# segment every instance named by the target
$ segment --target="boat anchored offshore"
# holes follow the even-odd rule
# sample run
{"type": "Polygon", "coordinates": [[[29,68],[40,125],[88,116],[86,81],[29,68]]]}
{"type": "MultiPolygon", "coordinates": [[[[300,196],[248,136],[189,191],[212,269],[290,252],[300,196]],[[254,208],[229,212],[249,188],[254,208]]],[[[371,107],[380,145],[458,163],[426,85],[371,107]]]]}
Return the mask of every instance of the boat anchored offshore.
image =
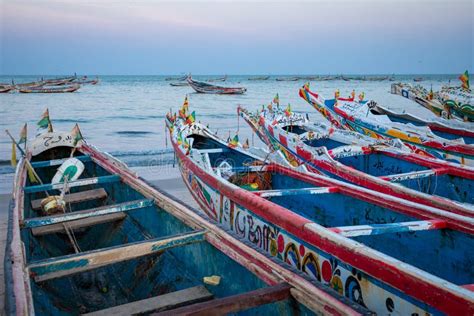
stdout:
{"type": "Polygon", "coordinates": [[[244,149],[235,137],[226,142],[220,139],[201,124],[169,114],[166,119],[173,147],[185,182],[193,196],[212,221],[220,223],[242,238],[278,260],[288,263],[357,303],[379,314],[472,314],[474,310],[474,293],[470,289],[474,276],[470,263],[474,258],[474,219],[408,201],[322,176],[300,172],[275,161],[285,161],[277,151],[273,154],[254,148],[244,149]]]}
{"type": "Polygon", "coordinates": [[[72,133],[48,132],[41,134],[29,142],[26,150],[18,144],[26,141],[26,127],[17,146],[23,156],[17,167],[13,197],[10,208],[5,266],[6,292],[6,310],[8,315],[50,315],[83,314],[89,315],[144,314],[167,311],[174,315],[193,313],[210,314],[224,314],[247,310],[248,315],[273,314],[303,315],[331,311],[332,314],[367,315],[371,312],[326,287],[319,285],[302,273],[284,268],[266,256],[259,253],[254,246],[240,242],[225,231],[185,205],[154,187],[131,171],[120,161],[84,141],[77,124],[72,133]]]}
{"type": "Polygon", "coordinates": [[[238,110],[239,114],[271,149],[278,150],[295,166],[304,165],[312,172],[321,173],[336,179],[341,179],[377,191],[470,217],[474,217],[474,197],[471,193],[474,188],[474,168],[464,166],[416,154],[398,140],[379,140],[350,131],[336,129],[321,123],[314,123],[302,115],[287,110],[283,111],[275,107],[253,114],[240,106],[238,110]]]}
{"type": "Polygon", "coordinates": [[[403,141],[407,146],[411,147],[415,146],[429,155],[449,161],[453,161],[462,164],[474,166],[474,145],[466,145],[462,139],[454,140],[450,140],[434,135],[428,127],[415,126],[411,124],[407,124],[392,122],[387,116],[373,113],[372,110],[375,106],[375,101],[355,100],[355,91],[350,98],[341,98],[336,90],[336,95],[334,99],[324,99],[318,94],[309,90],[309,85],[307,84],[300,89],[299,95],[318,111],[336,127],[344,129],[356,131],[362,134],[379,139],[384,139],[397,138],[403,141]]]}
{"type": "Polygon", "coordinates": [[[78,84],[71,84],[73,85],[62,86],[58,86],[50,87],[46,86],[32,87],[19,87],[18,90],[21,93],[69,93],[74,92],[80,89],[81,86],[78,84]]]}
{"type": "Polygon", "coordinates": [[[193,80],[190,76],[187,78],[187,82],[196,92],[200,93],[215,94],[244,94],[247,90],[246,88],[240,87],[226,87],[214,85],[207,83],[199,81],[193,80]]]}

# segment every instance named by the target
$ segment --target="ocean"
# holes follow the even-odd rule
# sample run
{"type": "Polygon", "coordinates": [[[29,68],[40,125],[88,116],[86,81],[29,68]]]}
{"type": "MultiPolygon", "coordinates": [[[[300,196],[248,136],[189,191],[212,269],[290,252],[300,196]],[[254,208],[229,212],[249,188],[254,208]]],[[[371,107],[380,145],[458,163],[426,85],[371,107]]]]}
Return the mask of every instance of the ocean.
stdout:
{"type": "MultiPolygon", "coordinates": [[[[238,132],[241,143],[247,139],[256,146],[264,147],[245,122],[238,119],[236,109],[239,104],[253,111],[271,102],[278,92],[281,106],[290,103],[293,111],[308,113],[312,120],[322,120],[321,116],[308,104],[298,96],[298,90],[306,81],[276,81],[275,78],[284,76],[271,76],[267,81],[248,81],[249,76],[229,76],[226,82],[214,83],[229,86],[243,86],[247,88],[247,93],[243,95],[221,95],[197,94],[189,87],[173,87],[165,80],[166,76],[100,76],[100,83],[94,86],[86,85],[76,92],[63,94],[24,94],[16,93],[0,94],[0,126],[3,130],[0,134],[0,191],[10,191],[13,171],[10,165],[11,141],[3,131],[7,129],[17,138],[23,123],[28,123],[28,136],[33,137],[36,133],[36,124],[45,109],[49,109],[50,116],[54,130],[69,131],[77,122],[86,141],[112,154],[134,168],[146,167],[150,168],[173,164],[174,156],[169,141],[166,137],[164,120],[166,113],[171,109],[177,112],[187,94],[189,100],[190,110],[196,112],[196,120],[208,125],[222,137],[234,136],[238,132]]],[[[433,114],[411,101],[395,95],[390,94],[391,81],[352,81],[335,80],[331,81],[311,81],[311,90],[319,93],[328,98],[333,96],[336,89],[340,89],[341,96],[349,95],[353,88],[357,94],[363,91],[367,99],[372,99],[391,108],[402,108],[428,116],[433,114]]],[[[425,80],[421,84],[428,89],[432,86],[435,91],[448,82],[456,82],[457,75],[405,75],[395,77],[395,82],[401,81],[413,83],[413,78],[422,76],[425,80]]],[[[0,76],[0,82],[11,82],[12,78],[17,83],[37,80],[40,76],[0,76]]],[[[192,76],[197,80],[206,80],[220,76],[192,76]]]]}

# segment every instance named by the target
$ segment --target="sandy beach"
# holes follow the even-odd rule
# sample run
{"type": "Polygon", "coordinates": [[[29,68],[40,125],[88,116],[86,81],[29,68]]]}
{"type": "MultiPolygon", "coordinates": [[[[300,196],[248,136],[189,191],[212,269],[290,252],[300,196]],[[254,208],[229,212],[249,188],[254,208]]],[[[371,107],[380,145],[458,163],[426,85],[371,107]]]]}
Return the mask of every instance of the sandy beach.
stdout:
{"type": "MultiPolygon", "coordinates": [[[[169,193],[193,207],[198,207],[197,203],[192,198],[189,192],[182,181],[178,167],[164,166],[162,167],[151,170],[142,168],[143,169],[136,168],[134,169],[139,175],[143,177],[154,185],[169,193]]],[[[5,290],[4,285],[4,255],[6,239],[9,203],[11,198],[11,194],[3,192],[0,195],[0,316],[4,315],[5,290]]]]}

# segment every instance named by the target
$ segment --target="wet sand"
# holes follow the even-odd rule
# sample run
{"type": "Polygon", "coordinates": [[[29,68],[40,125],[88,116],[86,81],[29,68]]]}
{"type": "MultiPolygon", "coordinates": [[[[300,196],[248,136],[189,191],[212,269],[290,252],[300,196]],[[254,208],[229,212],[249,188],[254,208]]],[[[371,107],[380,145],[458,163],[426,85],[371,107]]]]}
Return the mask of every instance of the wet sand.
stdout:
{"type": "MultiPolygon", "coordinates": [[[[152,175],[148,173],[143,174],[143,170],[136,170],[139,174],[149,181],[154,185],[171,194],[189,205],[198,209],[197,203],[193,199],[183,182],[180,176],[178,168],[167,168],[166,173],[160,173],[161,175],[157,178],[156,174],[152,175]]],[[[0,194],[0,316],[4,315],[4,296],[5,292],[4,283],[4,254],[7,230],[8,210],[11,194],[5,194],[0,194]]]]}

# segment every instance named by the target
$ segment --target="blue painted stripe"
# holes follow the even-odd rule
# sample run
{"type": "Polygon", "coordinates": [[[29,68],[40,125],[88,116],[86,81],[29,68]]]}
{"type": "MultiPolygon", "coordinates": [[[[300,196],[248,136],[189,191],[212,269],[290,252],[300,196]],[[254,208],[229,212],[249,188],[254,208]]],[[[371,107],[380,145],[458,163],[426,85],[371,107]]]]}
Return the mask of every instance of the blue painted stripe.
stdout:
{"type": "MultiPolygon", "coordinates": [[[[84,186],[94,184],[101,184],[117,182],[120,180],[120,176],[116,175],[110,175],[106,176],[96,177],[91,178],[79,179],[78,180],[69,182],[68,185],[69,188],[76,187],[84,186]]],[[[62,182],[57,184],[47,184],[39,185],[24,187],[24,193],[32,193],[45,191],[57,189],[62,189],[64,185],[62,182]]]]}
{"type": "Polygon", "coordinates": [[[132,201],[123,203],[86,210],[67,213],[63,214],[39,217],[25,219],[22,226],[26,228],[31,228],[66,222],[75,220],[82,219],[94,216],[98,216],[122,212],[148,207],[153,205],[153,200],[149,199],[144,199],[142,200],[132,201]]]}
{"type": "Polygon", "coordinates": [[[33,262],[27,267],[37,282],[46,280],[96,268],[139,257],[181,246],[193,243],[205,241],[205,230],[200,230],[174,235],[135,242],[124,245],[111,247],[70,255],[33,262]]]}
{"type": "MultiPolygon", "coordinates": [[[[44,161],[31,162],[32,167],[35,168],[40,168],[52,166],[60,165],[70,158],[65,158],[63,159],[59,159],[44,161]]],[[[92,161],[91,157],[88,155],[82,155],[84,156],[79,156],[73,157],[83,162],[87,162],[92,161]]]]}

